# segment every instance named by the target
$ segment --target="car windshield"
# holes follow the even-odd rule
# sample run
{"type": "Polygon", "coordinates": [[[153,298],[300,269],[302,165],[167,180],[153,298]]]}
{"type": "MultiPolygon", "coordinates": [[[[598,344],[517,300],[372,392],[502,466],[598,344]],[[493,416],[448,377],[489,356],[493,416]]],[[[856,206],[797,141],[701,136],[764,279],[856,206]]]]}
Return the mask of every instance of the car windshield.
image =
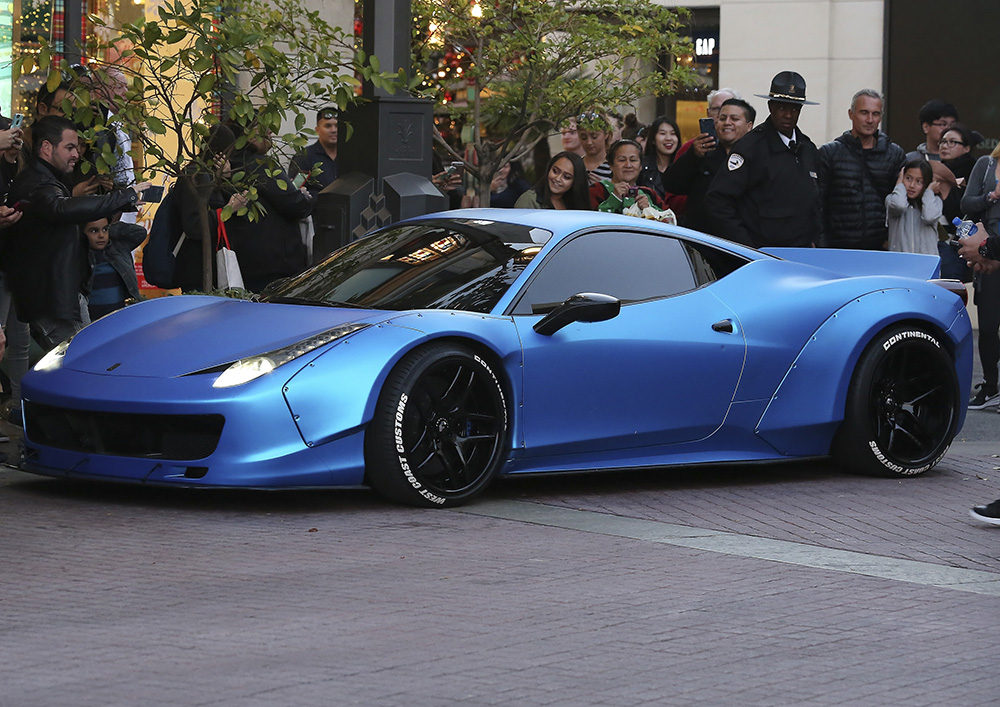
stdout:
{"type": "Polygon", "coordinates": [[[425,309],[454,309],[482,313],[489,313],[552,233],[520,225],[473,219],[453,219],[446,221],[429,221],[392,226],[341,248],[322,262],[300,274],[281,282],[264,293],[263,301],[361,307],[390,310],[425,309]]]}

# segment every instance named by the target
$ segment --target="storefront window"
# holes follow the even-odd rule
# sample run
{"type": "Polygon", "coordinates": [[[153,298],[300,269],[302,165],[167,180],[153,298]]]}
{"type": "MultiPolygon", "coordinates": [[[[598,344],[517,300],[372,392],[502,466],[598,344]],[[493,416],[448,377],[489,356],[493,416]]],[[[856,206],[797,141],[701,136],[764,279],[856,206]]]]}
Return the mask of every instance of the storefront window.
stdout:
{"type": "Polygon", "coordinates": [[[686,27],[694,50],[690,54],[674,57],[674,61],[690,68],[695,72],[698,82],[696,86],[672,96],[657,99],[657,115],[674,115],[685,141],[698,134],[698,119],[705,116],[708,93],[718,88],[720,36],[720,12],[717,8],[694,8],[690,10],[690,19],[686,27]]]}
{"type": "MultiPolygon", "coordinates": [[[[42,41],[47,41],[57,53],[56,60],[61,60],[64,56],[72,63],[86,63],[90,59],[84,55],[84,48],[96,29],[89,18],[93,15],[101,18],[113,27],[139,19],[145,11],[145,0],[37,0],[14,0],[4,3],[0,0],[0,112],[7,116],[22,112],[29,120],[34,117],[35,95],[47,77],[38,71],[23,76],[16,82],[12,81],[11,62],[14,57],[24,54],[38,54],[42,41]]],[[[115,61],[117,57],[98,57],[102,60],[115,61]]]]}

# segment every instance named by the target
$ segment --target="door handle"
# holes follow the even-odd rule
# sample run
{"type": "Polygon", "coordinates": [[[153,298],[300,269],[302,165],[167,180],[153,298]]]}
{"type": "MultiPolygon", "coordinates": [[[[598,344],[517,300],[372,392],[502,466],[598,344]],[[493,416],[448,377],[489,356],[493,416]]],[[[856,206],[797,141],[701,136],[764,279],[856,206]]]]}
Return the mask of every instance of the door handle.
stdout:
{"type": "Polygon", "coordinates": [[[717,332],[728,333],[733,333],[734,329],[733,323],[731,319],[726,319],[717,322],[712,325],[712,329],[717,332]]]}

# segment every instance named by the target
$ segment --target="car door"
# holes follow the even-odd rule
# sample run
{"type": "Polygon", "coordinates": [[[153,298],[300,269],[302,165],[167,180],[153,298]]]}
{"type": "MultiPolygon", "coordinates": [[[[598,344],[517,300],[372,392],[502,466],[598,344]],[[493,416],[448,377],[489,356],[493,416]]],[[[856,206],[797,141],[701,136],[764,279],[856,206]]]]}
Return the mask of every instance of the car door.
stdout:
{"type": "Polygon", "coordinates": [[[746,346],[734,313],[702,285],[711,279],[712,268],[693,246],[671,236],[639,231],[599,231],[580,234],[550,254],[527,285],[512,309],[523,347],[523,454],[528,457],[613,450],[698,440],[710,435],[723,423],[740,379],[746,346]],[[622,299],[621,313],[607,322],[575,322],[546,337],[531,329],[542,316],[538,311],[579,292],[598,292],[622,299]]]}

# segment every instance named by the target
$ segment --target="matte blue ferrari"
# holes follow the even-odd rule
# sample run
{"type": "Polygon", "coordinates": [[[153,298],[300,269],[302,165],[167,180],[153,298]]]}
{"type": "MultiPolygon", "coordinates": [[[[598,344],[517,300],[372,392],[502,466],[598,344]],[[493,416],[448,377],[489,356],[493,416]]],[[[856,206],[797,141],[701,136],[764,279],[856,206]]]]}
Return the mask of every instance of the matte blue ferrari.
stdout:
{"type": "Polygon", "coordinates": [[[291,488],[369,485],[391,500],[425,506],[454,506],[471,500],[498,475],[832,457],[846,469],[869,474],[913,476],[937,465],[963,423],[972,369],[972,334],[960,284],[937,280],[938,258],[911,254],[814,249],[760,251],[684,229],[630,217],[591,212],[467,210],[423,216],[391,225],[344,247],[301,274],[273,284],[256,302],[205,296],[165,297],[131,306],[94,323],[46,356],[23,381],[26,469],[43,475],[193,487],[291,488]]]}

